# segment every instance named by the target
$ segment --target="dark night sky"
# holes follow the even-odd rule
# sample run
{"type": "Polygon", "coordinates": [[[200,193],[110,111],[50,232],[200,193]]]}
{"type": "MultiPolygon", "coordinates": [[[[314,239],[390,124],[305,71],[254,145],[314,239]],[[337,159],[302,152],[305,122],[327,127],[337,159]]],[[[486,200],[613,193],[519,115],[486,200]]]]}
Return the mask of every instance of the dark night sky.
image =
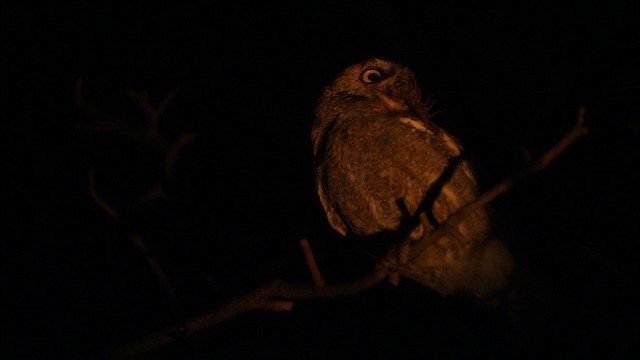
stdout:
{"type": "Polygon", "coordinates": [[[2,253],[2,352],[12,357],[73,354],[87,358],[175,321],[208,310],[275,277],[301,282],[311,281],[296,240],[308,237],[328,281],[350,280],[368,269],[369,259],[329,229],[313,186],[310,134],[314,102],[323,87],[346,65],[377,55],[402,62],[415,71],[426,94],[437,100],[435,121],[462,140],[477,164],[485,187],[520,169],[522,147],[539,156],[572,126],[578,106],[585,105],[590,135],[578,141],[549,168],[495,201],[496,231],[512,249],[521,267],[520,323],[513,331],[502,312],[487,309],[461,297],[446,299],[407,280],[397,288],[384,284],[349,298],[297,302],[293,312],[284,314],[248,313],[151,356],[238,358],[259,356],[292,358],[433,356],[456,357],[544,356],[592,356],[606,350],[612,358],[638,356],[638,187],[639,11],[637,2],[577,2],[573,4],[424,4],[387,2],[333,6],[319,1],[299,1],[290,6],[241,2],[233,6],[187,5],[169,0],[150,4],[57,6],[25,2],[2,5],[2,57],[3,211],[6,221],[2,253]],[[155,102],[174,88],[180,92],[165,114],[161,130],[171,139],[186,130],[197,132],[198,140],[182,151],[166,202],[126,212],[127,204],[159,176],[155,152],[118,136],[79,129],[73,84],[82,76],[88,100],[106,112],[132,123],[143,119],[125,95],[126,88],[147,89],[155,102]],[[169,302],[141,256],[126,238],[131,230],[143,235],[175,284],[182,313],[169,302]],[[117,224],[91,201],[87,188],[87,168],[96,168],[103,194],[124,213],[125,220],[117,224]]]}

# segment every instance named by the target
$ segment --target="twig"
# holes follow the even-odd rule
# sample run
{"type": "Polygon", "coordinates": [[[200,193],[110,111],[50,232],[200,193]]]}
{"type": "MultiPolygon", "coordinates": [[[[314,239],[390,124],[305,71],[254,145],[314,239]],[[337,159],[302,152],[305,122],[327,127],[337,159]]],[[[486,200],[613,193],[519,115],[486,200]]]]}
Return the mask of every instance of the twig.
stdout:
{"type": "Polygon", "coordinates": [[[179,137],[174,144],[171,145],[167,150],[165,157],[165,179],[172,179],[175,167],[178,157],[184,146],[185,146],[196,140],[196,134],[193,132],[186,132],[179,137]]]}
{"type": "Polygon", "coordinates": [[[313,280],[317,288],[323,288],[326,284],[320,272],[315,260],[314,256],[307,239],[303,238],[299,242],[305,257],[306,261],[311,273],[313,280]]]}
{"type": "MultiPolygon", "coordinates": [[[[178,302],[174,287],[165,272],[156,258],[152,255],[147,246],[146,243],[140,235],[134,233],[130,233],[129,238],[132,244],[144,257],[150,268],[163,287],[172,302],[177,306],[178,302]]],[[[95,177],[93,169],[89,169],[88,174],[89,191],[92,198],[100,208],[101,208],[116,221],[120,219],[120,213],[103,198],[99,194],[96,189],[95,182],[95,177]]]]}
{"type": "Polygon", "coordinates": [[[102,112],[91,104],[86,102],[84,95],[84,82],[82,78],[77,78],[75,86],[75,100],[79,111],[91,121],[87,121],[81,117],[78,120],[78,127],[81,128],[100,132],[113,131],[119,131],[130,135],[122,122],[118,119],[108,115],[102,112]]]}
{"type": "Polygon", "coordinates": [[[161,283],[170,300],[174,303],[177,307],[179,303],[174,287],[166,273],[157,260],[151,253],[147,247],[146,243],[140,235],[135,234],[131,233],[129,237],[132,243],[140,252],[144,256],[147,263],[152,270],[156,277],[161,283]]]}
{"type": "Polygon", "coordinates": [[[158,126],[160,118],[168,105],[173,101],[177,94],[177,89],[170,92],[164,97],[159,106],[155,107],[151,102],[149,98],[149,94],[147,90],[139,92],[133,89],[128,89],[127,94],[131,100],[137,104],[144,112],[146,114],[149,121],[146,132],[147,138],[153,140],[162,145],[166,145],[166,139],[160,134],[158,126]]]}
{"type": "Polygon", "coordinates": [[[584,126],[585,118],[585,109],[583,105],[579,109],[576,121],[576,125],[565,135],[565,137],[546,153],[535,163],[531,167],[531,172],[537,172],[545,168],[571,144],[580,137],[588,134],[588,128],[584,126]]]}
{"type": "Polygon", "coordinates": [[[89,191],[92,198],[96,203],[99,206],[110,216],[117,221],[120,217],[119,212],[114,208],[104,199],[99,195],[96,189],[95,180],[95,175],[93,169],[88,169],[88,179],[89,191]]]}

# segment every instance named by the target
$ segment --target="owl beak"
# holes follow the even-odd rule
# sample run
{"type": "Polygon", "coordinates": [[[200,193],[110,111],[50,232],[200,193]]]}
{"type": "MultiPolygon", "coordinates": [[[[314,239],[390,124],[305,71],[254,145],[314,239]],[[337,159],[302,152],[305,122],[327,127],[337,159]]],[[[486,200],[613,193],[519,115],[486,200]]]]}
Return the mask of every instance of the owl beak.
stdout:
{"type": "Polygon", "coordinates": [[[378,97],[389,111],[406,111],[410,109],[405,100],[401,98],[394,97],[388,96],[382,92],[375,92],[378,97]]]}
{"type": "Polygon", "coordinates": [[[403,111],[409,111],[413,113],[423,120],[427,120],[430,118],[428,114],[428,106],[422,101],[419,89],[413,84],[404,83],[394,83],[385,91],[379,91],[375,93],[385,106],[387,110],[392,112],[403,111]]]}
{"type": "Polygon", "coordinates": [[[402,97],[394,96],[389,96],[382,92],[375,93],[382,102],[388,111],[393,112],[403,111],[408,111],[413,113],[421,119],[426,121],[430,119],[428,112],[428,107],[420,98],[414,99],[407,99],[402,97]]]}

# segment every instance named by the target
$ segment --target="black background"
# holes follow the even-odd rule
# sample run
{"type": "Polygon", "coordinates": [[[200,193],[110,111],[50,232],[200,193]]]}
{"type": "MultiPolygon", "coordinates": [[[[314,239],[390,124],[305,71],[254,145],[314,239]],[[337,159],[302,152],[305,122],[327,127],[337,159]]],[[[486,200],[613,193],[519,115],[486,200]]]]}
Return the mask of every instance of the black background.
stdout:
{"type": "Polygon", "coordinates": [[[315,194],[309,136],[315,100],[323,87],[345,66],[375,56],[400,61],[415,70],[425,93],[437,100],[435,121],[462,140],[475,160],[485,188],[522,167],[521,148],[539,156],[572,126],[579,105],[585,105],[590,134],[568,149],[553,165],[495,202],[496,229],[517,256],[520,270],[519,322],[511,326],[503,310],[490,310],[463,297],[446,299],[405,279],[397,289],[383,283],[354,297],[297,302],[292,313],[246,313],[188,340],[147,355],[151,358],[336,357],[535,357],[549,355],[627,357],[638,356],[638,76],[639,11],[637,2],[573,2],[549,5],[513,2],[482,4],[352,3],[339,5],[311,0],[285,5],[239,2],[234,5],[188,5],[169,0],[147,4],[60,6],[33,2],[3,3],[2,153],[4,230],[2,256],[2,352],[12,358],[38,355],[95,357],[120,344],[223,303],[275,277],[298,282],[310,281],[297,241],[307,236],[327,281],[347,281],[367,271],[370,259],[330,230],[315,194]],[[133,123],[143,118],[125,95],[126,88],[148,89],[154,102],[174,88],[180,92],[165,114],[162,131],[172,139],[185,130],[196,131],[198,140],[183,150],[167,202],[127,212],[127,204],[159,176],[155,153],[119,136],[78,129],[73,84],[82,76],[88,100],[106,112],[133,123]],[[170,303],[143,259],[126,237],[132,231],[142,234],[176,286],[181,310],[170,303]],[[125,214],[125,221],[116,224],[89,197],[86,174],[90,166],[97,170],[100,192],[125,214]]]}

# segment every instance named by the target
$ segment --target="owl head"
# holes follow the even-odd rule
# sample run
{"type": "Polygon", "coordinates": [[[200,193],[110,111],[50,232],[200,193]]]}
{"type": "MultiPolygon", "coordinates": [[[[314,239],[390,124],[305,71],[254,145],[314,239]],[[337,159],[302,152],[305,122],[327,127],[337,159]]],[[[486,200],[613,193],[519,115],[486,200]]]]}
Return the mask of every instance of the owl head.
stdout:
{"type": "Polygon", "coordinates": [[[406,67],[394,62],[384,59],[374,58],[349,66],[344,70],[324,89],[316,110],[316,121],[312,133],[312,137],[315,150],[319,146],[321,135],[325,133],[328,126],[338,117],[359,113],[359,118],[365,118],[381,114],[398,113],[402,116],[418,117],[425,124],[430,122],[429,107],[422,99],[421,92],[414,73],[406,67]]]}
{"type": "Polygon", "coordinates": [[[390,111],[399,111],[410,110],[420,117],[427,117],[426,109],[422,109],[423,103],[420,88],[417,82],[415,74],[407,68],[397,63],[384,59],[374,58],[352,65],[343,70],[338,76],[325,90],[323,96],[339,93],[367,97],[378,100],[390,111]]]}

